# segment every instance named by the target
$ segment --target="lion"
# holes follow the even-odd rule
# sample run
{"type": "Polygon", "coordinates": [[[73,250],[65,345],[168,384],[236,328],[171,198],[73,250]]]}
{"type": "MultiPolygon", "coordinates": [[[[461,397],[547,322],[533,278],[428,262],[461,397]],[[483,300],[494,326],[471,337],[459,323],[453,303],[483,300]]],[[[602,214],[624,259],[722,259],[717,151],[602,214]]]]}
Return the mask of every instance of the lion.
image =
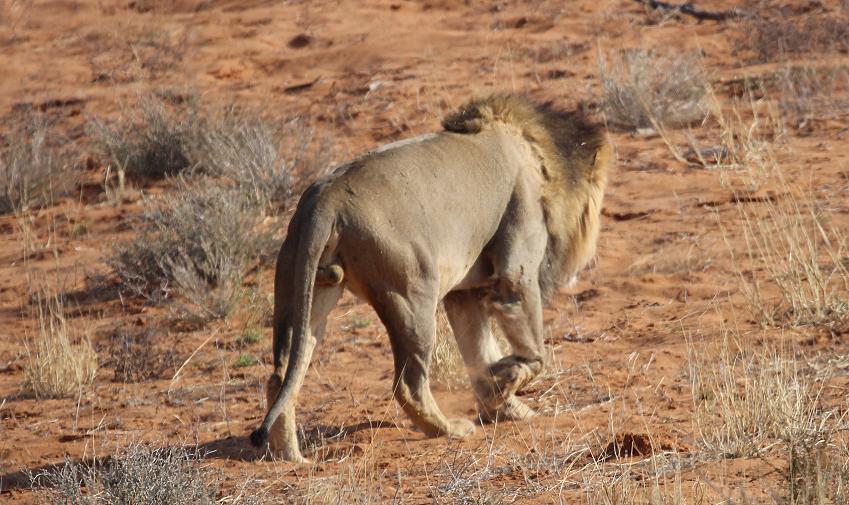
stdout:
{"type": "Polygon", "coordinates": [[[299,449],[295,419],[296,399],[315,347],[325,332],[327,316],[346,288],[373,307],[388,333],[394,358],[394,396],[416,427],[428,436],[464,437],[476,430],[472,420],[446,418],[431,395],[428,373],[436,331],[435,314],[442,300],[467,369],[482,422],[523,419],[535,413],[515,396],[544,366],[542,306],[564,278],[572,278],[594,257],[611,149],[602,128],[586,119],[582,111],[564,111],[511,93],[473,99],[443,120],[443,131],[393,143],[351,161],[309,186],[299,201],[277,259],[274,290],[273,345],[274,371],[267,383],[268,411],[260,427],[250,435],[254,447],[269,447],[273,455],[295,462],[307,462],[299,449]],[[511,347],[512,354],[503,357],[488,323],[494,315],[511,347]]]}

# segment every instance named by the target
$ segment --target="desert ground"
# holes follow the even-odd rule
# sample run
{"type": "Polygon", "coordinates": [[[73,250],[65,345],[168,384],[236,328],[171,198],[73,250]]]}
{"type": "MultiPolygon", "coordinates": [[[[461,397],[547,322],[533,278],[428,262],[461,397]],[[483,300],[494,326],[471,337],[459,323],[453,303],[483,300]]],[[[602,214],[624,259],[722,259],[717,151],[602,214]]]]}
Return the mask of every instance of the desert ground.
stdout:
{"type": "MultiPolygon", "coordinates": [[[[697,1],[695,10],[642,1],[234,1],[226,0],[42,1],[0,0],[0,501],[12,503],[350,503],[849,504],[849,242],[849,3],[833,1],[697,1]],[[347,293],[333,312],[301,391],[298,410],[306,465],[276,460],[251,447],[247,437],[266,413],[264,383],[270,372],[274,259],[301,191],[334,166],[390,142],[441,129],[439,120],[472,96],[511,91],[586,113],[606,126],[615,154],[604,202],[597,258],[575,284],[561,288],[544,312],[548,364],[520,397],[539,413],[527,421],[484,424],[465,439],[428,438],[416,430],[392,397],[392,355],[385,330],[370,307],[347,293]]],[[[430,375],[437,400],[448,416],[475,419],[474,400],[446,322],[439,314],[440,339],[430,375]]]]}

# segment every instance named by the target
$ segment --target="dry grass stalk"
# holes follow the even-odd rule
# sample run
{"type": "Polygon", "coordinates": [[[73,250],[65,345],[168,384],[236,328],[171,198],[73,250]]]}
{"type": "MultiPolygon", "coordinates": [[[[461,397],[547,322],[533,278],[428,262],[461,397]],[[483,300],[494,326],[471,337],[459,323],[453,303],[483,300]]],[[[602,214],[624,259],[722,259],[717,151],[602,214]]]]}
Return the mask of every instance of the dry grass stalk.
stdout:
{"type": "Polygon", "coordinates": [[[54,295],[45,298],[39,293],[36,307],[39,326],[34,341],[26,345],[23,390],[37,398],[62,398],[78,395],[81,389],[93,382],[97,369],[97,356],[88,338],[84,336],[75,340],[70,327],[64,315],[64,307],[60,298],[54,295]]]}
{"type": "Polygon", "coordinates": [[[432,354],[432,359],[429,371],[430,382],[451,391],[465,389],[469,387],[468,375],[461,355],[444,309],[440,306],[437,312],[437,338],[432,354]]]}
{"type": "Polygon", "coordinates": [[[43,118],[36,116],[27,116],[17,120],[9,134],[0,137],[0,214],[12,212],[19,213],[29,209],[51,205],[55,198],[66,194],[73,188],[76,178],[71,161],[57,148],[51,145],[49,126],[43,118]]]}
{"type": "Polygon", "coordinates": [[[764,62],[784,60],[791,56],[797,56],[803,54],[813,54],[820,55],[831,52],[845,52],[849,47],[849,16],[845,13],[834,15],[823,14],[798,17],[790,17],[779,13],[773,16],[755,18],[751,21],[741,25],[743,35],[739,39],[738,49],[752,51],[755,62],[764,62]]]}

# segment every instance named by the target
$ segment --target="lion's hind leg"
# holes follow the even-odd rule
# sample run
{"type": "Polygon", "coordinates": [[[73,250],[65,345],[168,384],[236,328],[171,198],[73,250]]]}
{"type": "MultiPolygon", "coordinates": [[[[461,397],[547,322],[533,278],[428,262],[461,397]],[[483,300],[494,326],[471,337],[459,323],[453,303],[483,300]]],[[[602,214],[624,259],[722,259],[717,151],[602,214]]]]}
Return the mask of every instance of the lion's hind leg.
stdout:
{"type": "Polygon", "coordinates": [[[502,359],[503,355],[491,330],[485,301],[480,292],[472,290],[453,292],[446,296],[444,303],[447,314],[470,378],[476,398],[480,417],[483,422],[493,422],[499,420],[520,420],[534,415],[534,411],[523,403],[512,394],[505,395],[492,372],[492,367],[502,359]]]}
{"type": "MultiPolygon", "coordinates": [[[[306,463],[308,460],[302,456],[297,438],[297,428],[295,416],[295,406],[296,400],[293,399],[270,429],[268,442],[272,455],[291,461],[306,463]]],[[[311,337],[307,355],[311,356],[314,346],[321,341],[325,331],[327,317],[343,293],[343,284],[329,286],[318,286],[314,288],[310,327],[311,337]]],[[[277,397],[279,391],[282,386],[282,378],[285,373],[285,368],[279,368],[269,377],[266,387],[267,405],[272,405],[277,397]]],[[[297,389],[299,389],[304,377],[299,377],[297,389]]]]}
{"type": "Polygon", "coordinates": [[[394,357],[395,371],[394,394],[401,407],[419,429],[429,436],[440,436],[463,437],[474,432],[474,424],[464,419],[447,419],[438,407],[431,393],[428,376],[428,371],[435,338],[435,300],[415,304],[395,293],[389,293],[373,306],[389,334],[394,357]]]}

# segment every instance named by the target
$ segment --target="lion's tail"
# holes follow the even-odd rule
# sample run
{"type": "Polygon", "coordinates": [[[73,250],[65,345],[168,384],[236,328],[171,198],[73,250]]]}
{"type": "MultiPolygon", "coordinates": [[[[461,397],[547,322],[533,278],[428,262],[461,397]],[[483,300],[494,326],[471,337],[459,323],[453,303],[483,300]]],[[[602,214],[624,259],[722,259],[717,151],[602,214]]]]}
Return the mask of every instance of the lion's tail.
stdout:
{"type": "MultiPolygon", "coordinates": [[[[316,279],[320,258],[332,232],[335,222],[335,213],[320,209],[312,209],[310,226],[303,226],[298,232],[298,244],[293,270],[294,280],[290,301],[288,322],[275,321],[275,332],[291,332],[291,348],[284,378],[277,396],[267,413],[261,426],[250,435],[251,443],[256,447],[263,447],[267,443],[270,429],[284,409],[291,401],[306,373],[311,355],[310,342],[310,318],[312,306],[313,289],[316,279]]],[[[280,362],[287,346],[275,344],[275,364],[280,362]]],[[[278,335],[277,341],[285,336],[278,335]]]]}

